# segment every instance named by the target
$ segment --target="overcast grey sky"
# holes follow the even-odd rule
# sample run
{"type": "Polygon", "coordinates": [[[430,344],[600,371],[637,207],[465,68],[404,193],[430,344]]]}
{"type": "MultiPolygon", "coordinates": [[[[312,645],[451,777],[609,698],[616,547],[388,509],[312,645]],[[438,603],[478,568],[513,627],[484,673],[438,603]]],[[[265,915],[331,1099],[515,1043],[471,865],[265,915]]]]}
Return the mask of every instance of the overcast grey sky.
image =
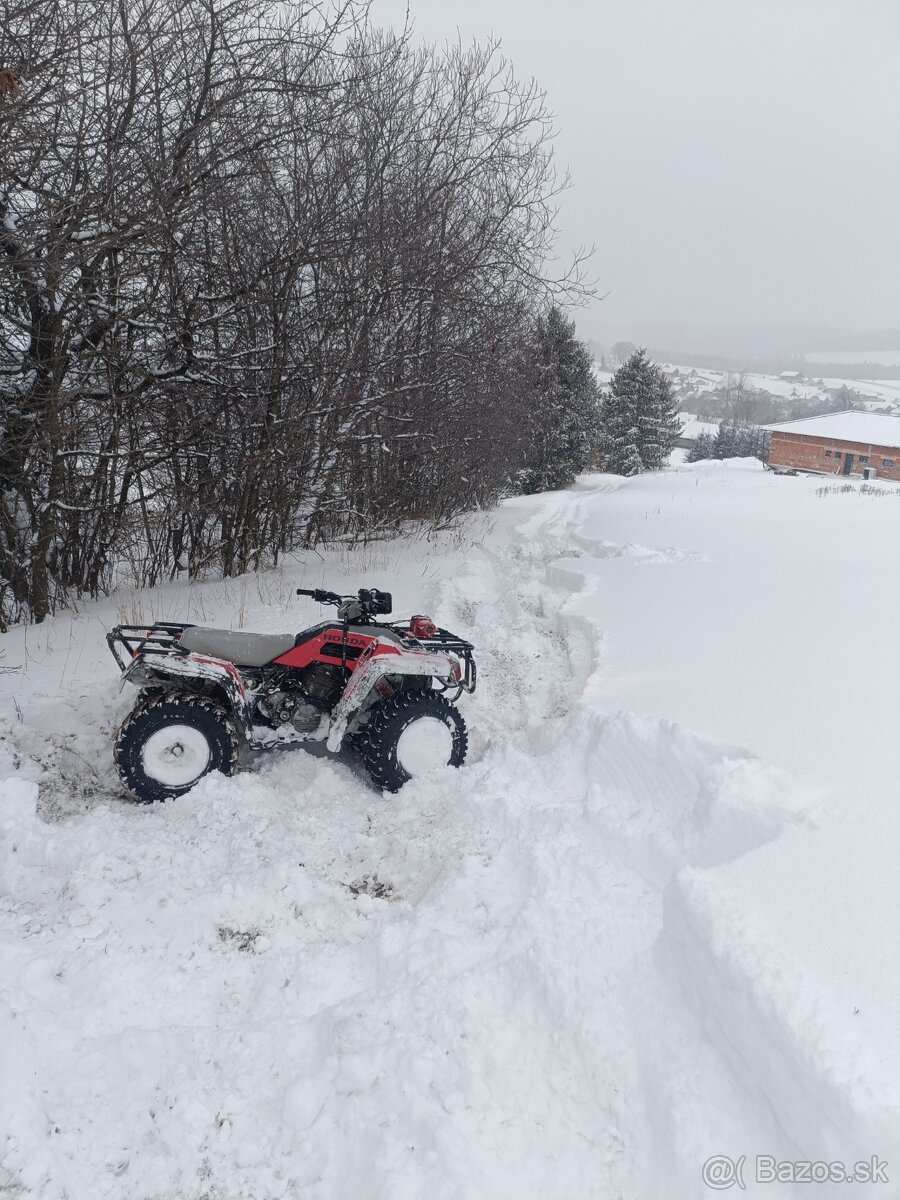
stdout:
{"type": "MultiPolygon", "coordinates": [[[[482,39],[494,32],[520,76],[533,76],[542,84],[558,117],[557,160],[572,171],[573,187],[560,201],[560,248],[596,244],[592,270],[607,297],[578,318],[583,333],[607,343],[620,337],[649,342],[690,337],[692,331],[711,342],[722,327],[816,325],[855,329],[900,327],[900,0],[538,0],[408,0],[416,34],[430,41],[482,39]]],[[[374,0],[373,16],[378,23],[402,25],[407,0],[374,0]]]]}

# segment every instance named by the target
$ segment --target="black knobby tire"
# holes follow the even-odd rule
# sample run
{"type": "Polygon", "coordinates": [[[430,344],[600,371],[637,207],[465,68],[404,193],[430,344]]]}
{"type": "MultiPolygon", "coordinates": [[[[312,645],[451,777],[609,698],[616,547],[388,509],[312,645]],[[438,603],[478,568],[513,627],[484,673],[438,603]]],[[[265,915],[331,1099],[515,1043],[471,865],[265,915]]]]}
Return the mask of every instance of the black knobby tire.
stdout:
{"type": "Polygon", "coordinates": [[[216,770],[228,775],[233,773],[237,763],[239,744],[235,726],[222,706],[209,698],[191,693],[156,693],[138,703],[122,724],[116,740],[114,756],[119,775],[134,799],[142,803],[166,800],[184,794],[206,774],[216,770]],[[145,749],[152,736],[177,725],[195,731],[205,740],[209,760],[195,777],[184,783],[166,782],[150,773],[145,762],[145,749]]]}
{"type": "Polygon", "coordinates": [[[391,792],[397,791],[413,777],[399,761],[397,751],[401,736],[414,722],[423,718],[431,718],[442,722],[451,733],[451,748],[447,765],[459,768],[465,760],[468,744],[468,736],[465,723],[457,708],[440,693],[433,691],[409,691],[400,693],[375,708],[365,726],[352,736],[352,746],[361,758],[372,780],[379,788],[391,792]]]}

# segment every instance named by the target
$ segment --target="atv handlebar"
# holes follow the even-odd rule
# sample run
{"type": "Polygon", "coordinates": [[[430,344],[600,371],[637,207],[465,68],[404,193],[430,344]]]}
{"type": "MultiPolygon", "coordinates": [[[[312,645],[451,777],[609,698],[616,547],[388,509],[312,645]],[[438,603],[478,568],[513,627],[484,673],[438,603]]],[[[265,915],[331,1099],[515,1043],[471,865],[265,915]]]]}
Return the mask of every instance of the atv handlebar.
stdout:
{"type": "MultiPolygon", "coordinates": [[[[359,614],[369,616],[390,613],[392,606],[392,594],[375,588],[359,590],[356,596],[342,596],[327,589],[307,589],[297,588],[297,595],[311,597],[316,603],[339,605],[357,605],[359,614]]],[[[348,616],[356,617],[356,614],[348,610],[348,616]]]]}
{"type": "Polygon", "coordinates": [[[307,589],[297,588],[297,596],[308,596],[318,603],[337,604],[341,603],[343,597],[336,593],[323,589],[307,589]]]}

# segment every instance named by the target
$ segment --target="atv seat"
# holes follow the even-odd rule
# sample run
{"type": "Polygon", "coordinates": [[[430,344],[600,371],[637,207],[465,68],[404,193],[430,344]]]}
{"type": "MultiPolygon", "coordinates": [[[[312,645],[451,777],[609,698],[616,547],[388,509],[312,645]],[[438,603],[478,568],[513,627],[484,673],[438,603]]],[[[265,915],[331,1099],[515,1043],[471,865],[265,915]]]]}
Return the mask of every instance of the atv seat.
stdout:
{"type": "Polygon", "coordinates": [[[262,667],[294,647],[296,637],[292,634],[259,634],[193,626],[186,629],[179,640],[179,646],[184,650],[224,660],[239,666],[262,667]]]}

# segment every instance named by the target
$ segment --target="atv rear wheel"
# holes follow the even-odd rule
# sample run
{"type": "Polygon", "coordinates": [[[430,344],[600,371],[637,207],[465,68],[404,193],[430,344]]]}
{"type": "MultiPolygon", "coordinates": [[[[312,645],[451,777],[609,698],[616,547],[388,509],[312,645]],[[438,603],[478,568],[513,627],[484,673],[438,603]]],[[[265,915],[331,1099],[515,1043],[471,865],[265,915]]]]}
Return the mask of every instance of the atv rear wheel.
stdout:
{"type": "Polygon", "coordinates": [[[232,775],[238,758],[238,740],[235,728],[222,706],[205,697],[188,693],[180,695],[158,694],[136,706],[122,724],[116,742],[114,756],[120,777],[135,799],[143,803],[165,800],[184,794],[212,770],[232,775]]]}
{"type": "Polygon", "coordinates": [[[460,767],[466,758],[468,738],[465,722],[456,707],[437,691],[406,691],[398,694],[375,708],[367,724],[354,736],[353,743],[375,784],[386,791],[395,792],[413,777],[438,766],[460,767]]]}

